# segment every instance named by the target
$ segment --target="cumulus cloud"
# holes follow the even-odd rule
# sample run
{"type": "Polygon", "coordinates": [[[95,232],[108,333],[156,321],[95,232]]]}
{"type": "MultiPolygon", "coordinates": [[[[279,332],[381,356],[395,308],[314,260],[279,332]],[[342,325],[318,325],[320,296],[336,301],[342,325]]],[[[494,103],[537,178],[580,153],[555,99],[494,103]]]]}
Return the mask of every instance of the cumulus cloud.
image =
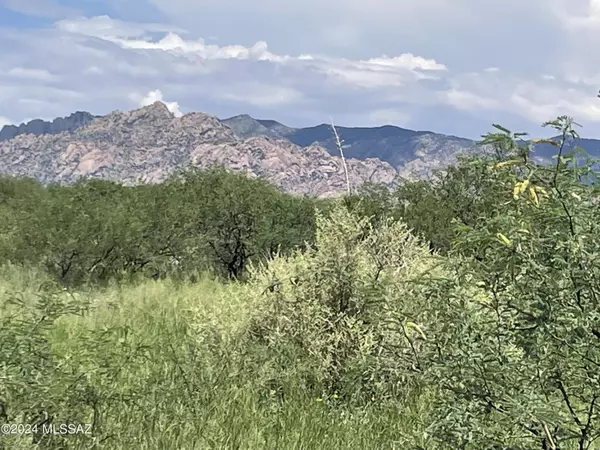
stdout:
{"type": "Polygon", "coordinates": [[[180,110],[178,102],[168,102],[164,100],[162,92],[159,90],[154,90],[149,92],[144,96],[142,98],[139,103],[140,107],[148,106],[158,101],[163,102],[172,113],[177,117],[181,117],[183,114],[180,110]]]}
{"type": "Polygon", "coordinates": [[[440,60],[454,59],[453,65],[469,70],[480,64],[487,66],[511,64],[515,67],[526,65],[532,54],[542,49],[541,44],[551,47],[562,38],[552,33],[573,8],[571,4],[584,2],[588,0],[505,0],[501,2],[484,2],[477,0],[375,0],[347,0],[342,3],[331,0],[305,0],[301,2],[284,2],[272,0],[253,2],[238,0],[224,0],[209,2],[200,2],[193,0],[147,0],[172,22],[205,35],[217,34],[222,36],[223,30],[227,29],[227,40],[246,44],[260,40],[271,43],[275,53],[297,54],[301,52],[334,54],[352,59],[363,59],[383,53],[397,55],[399,47],[409,47],[413,53],[440,60]]]}
{"type": "MultiPolygon", "coordinates": [[[[486,9],[470,0],[458,0],[452,12],[442,0],[401,1],[409,18],[397,19],[415,31],[415,38],[398,39],[393,45],[376,45],[378,33],[390,30],[389,18],[355,0],[351,0],[339,16],[339,24],[352,23],[353,17],[380,17],[379,30],[369,37],[363,34],[371,25],[365,25],[357,36],[346,36],[353,47],[328,51],[326,42],[319,49],[311,43],[317,34],[293,36],[291,29],[270,40],[251,34],[237,37],[235,29],[219,42],[208,42],[185,27],[185,22],[177,14],[158,17],[151,23],[132,22],[104,16],[61,19],[48,29],[20,30],[0,28],[0,46],[5,50],[0,65],[0,114],[20,120],[26,117],[51,118],[84,109],[99,115],[115,109],[129,109],[167,98],[170,110],[179,115],[184,111],[203,111],[223,117],[246,112],[256,117],[276,119],[295,127],[327,122],[331,115],[339,125],[381,125],[387,123],[475,137],[488,130],[491,123],[506,119],[529,129],[559,114],[570,114],[588,124],[600,122],[596,89],[590,89],[600,78],[583,58],[568,65],[556,63],[562,48],[554,49],[550,59],[528,51],[535,45],[528,32],[520,36],[524,44],[510,49],[517,62],[504,58],[501,47],[484,48],[482,43],[500,29],[472,37],[481,28],[477,20],[493,12],[506,30],[513,19],[500,9],[486,9]],[[443,37],[449,22],[453,28],[453,44],[443,37]],[[426,19],[425,5],[438,7],[426,19]],[[424,45],[420,35],[424,35],[437,46],[424,45]],[[519,60],[521,53],[533,61],[519,60]],[[472,57],[481,50],[483,58],[472,57]],[[422,23],[408,23],[422,17],[422,23]]],[[[325,9],[333,3],[318,5],[311,0],[292,7],[265,0],[256,5],[257,12],[269,4],[276,14],[284,14],[284,8],[297,8],[294,14],[302,15],[307,5],[325,9]]],[[[218,22],[220,9],[239,5],[235,0],[223,0],[207,6],[206,15],[218,22]]],[[[506,0],[520,11],[533,11],[541,0],[518,6],[515,0],[506,0]]],[[[553,11],[542,13],[542,23],[554,26],[559,17],[553,11]]],[[[392,1],[374,0],[379,6],[387,5],[389,13],[401,9],[392,1]]],[[[185,0],[173,0],[173,10],[186,5],[197,8],[185,0]]],[[[548,0],[556,10],[563,0],[548,0]]],[[[585,7],[568,17],[587,14],[585,7]]],[[[214,34],[208,25],[204,36],[214,34]]]]}

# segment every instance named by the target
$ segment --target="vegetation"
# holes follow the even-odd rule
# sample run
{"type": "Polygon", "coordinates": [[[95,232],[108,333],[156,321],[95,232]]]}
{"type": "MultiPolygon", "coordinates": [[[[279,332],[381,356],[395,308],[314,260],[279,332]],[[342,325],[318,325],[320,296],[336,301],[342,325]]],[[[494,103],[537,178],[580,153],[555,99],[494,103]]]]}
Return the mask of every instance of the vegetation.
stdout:
{"type": "Polygon", "coordinates": [[[39,449],[371,448],[428,449],[600,449],[600,213],[593,162],[576,153],[564,154],[564,142],[578,136],[569,117],[546,123],[558,131],[556,163],[550,166],[535,165],[530,158],[531,147],[518,144],[520,135],[500,127],[483,139],[493,152],[466,158],[431,180],[406,183],[394,190],[367,185],[359,193],[328,201],[287,196],[265,182],[222,171],[189,171],[161,185],[132,187],[87,180],[71,187],[43,187],[29,180],[3,179],[0,184],[0,254],[4,260],[0,278],[0,422],[38,424],[38,433],[3,438],[4,448],[39,449]],[[91,424],[91,434],[63,435],[40,432],[47,424],[91,424]]]}
{"type": "Polygon", "coordinates": [[[89,283],[102,283],[136,274],[183,277],[206,270],[227,277],[242,278],[248,262],[269,256],[280,250],[284,252],[303,246],[305,242],[314,240],[315,226],[314,217],[315,199],[288,196],[263,180],[251,180],[240,174],[233,174],[220,170],[205,171],[190,170],[171,178],[166,184],[126,187],[104,180],[85,180],[70,186],[53,185],[45,188],[29,180],[6,178],[0,181],[0,200],[6,220],[1,226],[0,257],[15,263],[42,267],[53,277],[69,287],[89,283]]]}

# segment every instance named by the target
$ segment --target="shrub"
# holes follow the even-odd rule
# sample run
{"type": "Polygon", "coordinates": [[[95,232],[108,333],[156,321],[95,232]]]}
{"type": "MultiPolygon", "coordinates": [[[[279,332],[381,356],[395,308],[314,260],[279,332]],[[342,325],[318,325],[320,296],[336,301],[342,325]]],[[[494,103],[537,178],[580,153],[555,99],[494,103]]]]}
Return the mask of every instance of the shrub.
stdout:
{"type": "Polygon", "coordinates": [[[260,343],[279,356],[274,372],[281,377],[299,377],[311,391],[317,394],[336,395],[362,402],[368,399],[400,398],[417,385],[421,368],[419,351],[428,330],[422,328],[424,306],[427,302],[422,278],[439,274],[436,260],[403,223],[387,220],[375,229],[367,217],[361,219],[338,204],[328,218],[318,217],[316,244],[303,252],[297,252],[291,256],[277,256],[266,264],[253,269],[248,286],[248,296],[256,299],[257,309],[250,333],[251,341],[260,343]]]}
{"type": "MultiPolygon", "coordinates": [[[[518,145],[510,145],[502,158],[486,160],[490,173],[487,178],[497,180],[492,206],[498,213],[489,210],[487,221],[459,227],[451,256],[453,277],[448,281],[431,285],[436,298],[430,314],[438,325],[430,333],[435,345],[428,352],[431,379],[444,389],[437,399],[437,419],[430,427],[439,439],[454,448],[584,449],[597,448],[600,431],[600,236],[600,211],[596,203],[596,188],[581,182],[593,175],[590,162],[580,167],[577,154],[563,155],[565,140],[575,135],[568,117],[550,123],[563,137],[556,142],[558,157],[554,167],[531,164],[525,148],[511,153],[518,145]]],[[[495,137],[506,142],[507,131],[495,137]]]]}

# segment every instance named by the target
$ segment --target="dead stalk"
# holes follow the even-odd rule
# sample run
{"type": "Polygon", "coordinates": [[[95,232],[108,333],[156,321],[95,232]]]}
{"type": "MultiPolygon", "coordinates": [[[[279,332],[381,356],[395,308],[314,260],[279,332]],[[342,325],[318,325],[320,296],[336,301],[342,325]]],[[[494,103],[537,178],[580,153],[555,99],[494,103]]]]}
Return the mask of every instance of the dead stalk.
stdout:
{"type": "Polygon", "coordinates": [[[343,151],[342,144],[332,119],[331,121],[331,125],[336,141],[336,145],[340,153],[345,173],[347,186],[347,194],[350,195],[351,193],[349,175],[343,151]]]}

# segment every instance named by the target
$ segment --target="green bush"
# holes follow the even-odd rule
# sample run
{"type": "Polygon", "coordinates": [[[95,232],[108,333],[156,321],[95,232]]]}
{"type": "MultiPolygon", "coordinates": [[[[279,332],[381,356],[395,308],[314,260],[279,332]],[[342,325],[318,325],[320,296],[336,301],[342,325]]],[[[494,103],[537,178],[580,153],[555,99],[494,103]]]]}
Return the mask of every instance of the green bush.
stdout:
{"type": "Polygon", "coordinates": [[[90,179],[80,181],[71,186],[52,185],[45,188],[31,181],[8,178],[0,179],[0,212],[5,220],[0,226],[0,259],[18,264],[42,267],[65,286],[78,286],[88,283],[105,285],[111,280],[125,280],[139,276],[189,278],[200,272],[211,272],[226,278],[243,279],[248,262],[263,260],[278,251],[289,252],[314,240],[315,208],[322,203],[310,197],[295,197],[285,194],[264,180],[250,179],[245,175],[217,169],[203,171],[189,169],[160,185],[125,187],[113,182],[90,179]]]}
{"type": "Polygon", "coordinates": [[[316,246],[290,256],[278,256],[252,272],[247,287],[249,297],[257,299],[255,322],[250,332],[253,341],[258,342],[280,356],[275,372],[283,376],[302,372],[308,389],[316,395],[337,395],[360,402],[371,399],[402,399],[411,388],[418,386],[419,374],[422,370],[419,354],[425,335],[421,326],[426,303],[424,279],[441,273],[436,267],[439,263],[402,223],[388,220],[375,229],[366,218],[360,218],[338,205],[328,218],[318,217],[316,246]]]}
{"type": "MultiPolygon", "coordinates": [[[[437,297],[430,307],[438,325],[429,334],[436,346],[429,349],[430,373],[434,382],[444,389],[437,399],[437,420],[431,426],[436,436],[454,448],[597,449],[600,435],[600,302],[600,212],[597,202],[597,188],[581,182],[591,176],[591,161],[581,167],[576,154],[566,155],[562,152],[566,139],[575,135],[568,117],[550,123],[563,137],[556,143],[558,155],[555,167],[531,164],[525,149],[510,145],[502,158],[488,159],[488,180],[497,180],[486,221],[458,227],[449,267],[454,273],[451,280],[432,284],[437,297]]],[[[508,132],[491,137],[506,143],[508,132]]]]}

